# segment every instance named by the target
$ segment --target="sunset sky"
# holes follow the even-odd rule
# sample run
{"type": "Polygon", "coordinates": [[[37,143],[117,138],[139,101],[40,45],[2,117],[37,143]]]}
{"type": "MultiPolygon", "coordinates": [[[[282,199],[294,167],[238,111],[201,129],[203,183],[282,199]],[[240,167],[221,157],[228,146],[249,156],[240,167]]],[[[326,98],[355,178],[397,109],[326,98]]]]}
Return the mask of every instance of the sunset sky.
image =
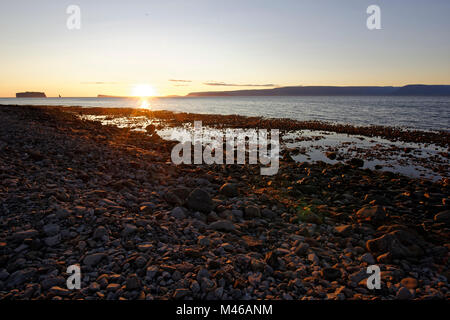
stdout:
{"type": "Polygon", "coordinates": [[[450,84],[450,0],[347,0],[281,1],[251,0],[227,1],[205,0],[160,1],[142,0],[115,1],[109,0],[77,0],[63,1],[47,0],[11,1],[1,0],[0,8],[0,97],[11,97],[21,91],[45,91],[48,96],[94,96],[101,94],[128,96],[149,88],[157,95],[182,95],[195,91],[231,90],[293,85],[400,85],[420,83],[427,84],[450,84]],[[374,3],[381,7],[382,30],[368,30],[366,26],[367,7],[374,3]],[[66,23],[68,16],[66,10],[69,5],[78,5],[81,9],[81,30],[67,30],[66,23]]]}

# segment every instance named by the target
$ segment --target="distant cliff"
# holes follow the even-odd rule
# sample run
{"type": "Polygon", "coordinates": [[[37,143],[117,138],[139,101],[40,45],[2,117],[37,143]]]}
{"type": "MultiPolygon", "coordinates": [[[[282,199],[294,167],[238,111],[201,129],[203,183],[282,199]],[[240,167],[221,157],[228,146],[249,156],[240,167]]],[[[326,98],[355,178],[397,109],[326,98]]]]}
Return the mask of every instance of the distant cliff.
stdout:
{"type": "Polygon", "coordinates": [[[432,95],[436,96],[441,95],[450,95],[450,85],[409,85],[402,87],[358,86],[349,86],[345,87],[337,86],[302,86],[282,87],[271,89],[243,90],[229,91],[220,91],[198,92],[189,93],[188,96],[193,97],[222,96],[361,96],[384,95],[432,95]]]}
{"type": "Polygon", "coordinates": [[[16,98],[46,98],[46,94],[42,92],[23,92],[19,93],[16,93],[16,98]]]}
{"type": "Polygon", "coordinates": [[[408,85],[398,89],[398,90],[393,93],[396,95],[408,95],[429,96],[446,96],[450,95],[450,86],[448,85],[408,85]]]}

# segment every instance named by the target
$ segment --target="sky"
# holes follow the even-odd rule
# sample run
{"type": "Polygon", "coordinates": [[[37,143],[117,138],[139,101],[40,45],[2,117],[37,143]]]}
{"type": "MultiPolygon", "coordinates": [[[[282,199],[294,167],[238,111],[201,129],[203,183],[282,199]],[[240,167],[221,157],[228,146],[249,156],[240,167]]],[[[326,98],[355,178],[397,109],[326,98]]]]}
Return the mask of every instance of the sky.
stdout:
{"type": "Polygon", "coordinates": [[[104,94],[122,96],[139,95],[149,91],[156,95],[184,95],[190,92],[248,89],[295,85],[364,85],[399,86],[409,84],[450,84],[450,0],[281,0],[277,1],[255,0],[163,0],[68,0],[1,0],[0,5],[0,97],[11,97],[22,91],[44,91],[49,96],[86,97],[104,94]],[[369,30],[366,25],[368,5],[378,5],[381,10],[381,30],[369,30]],[[69,5],[78,5],[81,11],[81,30],[69,30],[66,24],[69,17],[66,11],[69,5]]]}

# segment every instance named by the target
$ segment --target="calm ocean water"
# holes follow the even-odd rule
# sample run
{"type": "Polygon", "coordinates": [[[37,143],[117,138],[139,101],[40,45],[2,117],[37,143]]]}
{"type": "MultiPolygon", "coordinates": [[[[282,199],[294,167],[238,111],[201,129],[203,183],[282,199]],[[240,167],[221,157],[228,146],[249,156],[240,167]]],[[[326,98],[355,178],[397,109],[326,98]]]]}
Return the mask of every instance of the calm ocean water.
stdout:
{"type": "Polygon", "coordinates": [[[143,107],[155,110],[165,110],[183,112],[215,114],[236,114],[250,116],[258,116],[304,120],[316,120],[356,125],[380,125],[429,130],[450,130],[450,97],[403,97],[381,96],[348,97],[338,96],[320,96],[308,97],[302,96],[300,97],[213,97],[161,98],[144,100],[129,98],[62,98],[30,99],[0,98],[0,104],[35,105],[52,105],[98,107],[127,107],[138,108],[143,107]]]}

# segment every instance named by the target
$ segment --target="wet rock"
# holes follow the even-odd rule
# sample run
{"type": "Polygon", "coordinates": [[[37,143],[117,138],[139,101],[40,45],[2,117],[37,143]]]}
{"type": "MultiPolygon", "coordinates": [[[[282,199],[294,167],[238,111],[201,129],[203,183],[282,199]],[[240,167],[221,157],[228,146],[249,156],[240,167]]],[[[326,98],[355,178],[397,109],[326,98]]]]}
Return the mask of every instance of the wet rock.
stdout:
{"type": "Polygon", "coordinates": [[[102,253],[94,253],[96,254],[91,254],[86,256],[83,261],[84,264],[92,267],[98,265],[102,259],[106,258],[106,254],[102,253]]]}
{"type": "Polygon", "coordinates": [[[336,233],[341,236],[346,237],[350,235],[352,231],[352,226],[350,225],[339,225],[341,226],[337,226],[334,228],[336,233]]]}
{"type": "Polygon", "coordinates": [[[259,208],[255,206],[250,205],[250,206],[245,207],[245,211],[244,218],[246,219],[250,219],[257,218],[261,217],[261,214],[259,208]]]}
{"type": "Polygon", "coordinates": [[[61,236],[59,235],[54,235],[56,236],[49,237],[44,239],[44,243],[48,246],[51,247],[55,246],[59,244],[61,240],[61,236]]]}
{"type": "Polygon", "coordinates": [[[278,258],[275,252],[274,251],[270,251],[266,253],[264,261],[266,261],[264,262],[273,268],[276,269],[278,269],[279,265],[278,258]]]}
{"type": "Polygon", "coordinates": [[[367,253],[365,254],[360,257],[360,261],[365,262],[370,265],[374,265],[375,264],[375,260],[373,256],[369,253],[367,253]]]}
{"type": "Polygon", "coordinates": [[[152,124],[151,124],[147,126],[146,125],[145,131],[146,129],[147,134],[151,135],[155,133],[156,131],[156,126],[152,124]]]}
{"type": "Polygon", "coordinates": [[[47,290],[52,287],[65,285],[63,284],[65,283],[65,279],[63,277],[59,276],[49,276],[41,281],[41,285],[44,290],[47,290]]]}
{"type": "Polygon", "coordinates": [[[210,244],[210,239],[204,236],[199,236],[198,239],[198,244],[202,246],[209,246],[210,244]]]}
{"type": "Polygon", "coordinates": [[[401,285],[406,288],[411,290],[412,289],[416,289],[418,285],[417,279],[409,277],[401,280],[401,285]]]}
{"type": "Polygon", "coordinates": [[[439,223],[444,223],[448,225],[450,225],[450,210],[449,210],[438,213],[434,217],[434,221],[438,222],[439,223]]]}
{"type": "Polygon", "coordinates": [[[349,164],[353,166],[359,167],[363,167],[364,165],[364,160],[357,158],[353,158],[347,162],[349,163],[349,164]]]}
{"type": "Polygon", "coordinates": [[[142,256],[140,256],[136,258],[135,263],[138,268],[141,268],[145,266],[147,262],[147,259],[142,256]]]}
{"type": "Polygon", "coordinates": [[[38,236],[38,231],[34,229],[30,229],[28,230],[17,232],[14,234],[13,235],[13,240],[20,241],[26,239],[32,239],[38,236]]]}
{"type": "Polygon", "coordinates": [[[385,253],[389,252],[392,256],[392,258],[397,258],[418,257],[422,256],[424,252],[421,247],[417,245],[417,237],[408,233],[408,232],[402,230],[398,230],[384,235],[376,239],[370,240],[367,241],[366,245],[369,251],[373,253],[385,253]]]}
{"type": "Polygon", "coordinates": [[[182,219],[186,218],[186,215],[182,207],[177,207],[173,209],[170,214],[175,218],[178,219],[182,219]]]}
{"type": "Polygon", "coordinates": [[[48,224],[43,227],[43,229],[44,233],[48,236],[53,236],[59,233],[60,229],[59,225],[53,224],[48,224]]]}
{"type": "Polygon", "coordinates": [[[413,296],[410,291],[406,288],[405,287],[401,287],[397,292],[396,297],[398,300],[409,300],[409,299],[413,298],[413,296]]]}
{"type": "Polygon", "coordinates": [[[179,300],[184,298],[190,294],[190,290],[182,288],[180,289],[176,289],[173,295],[173,297],[175,300],[179,300]]]}
{"type": "Polygon", "coordinates": [[[308,243],[304,242],[297,246],[297,247],[294,252],[299,256],[305,256],[308,251],[309,247],[310,247],[308,243]]]}
{"type": "Polygon", "coordinates": [[[201,289],[199,284],[198,281],[194,280],[193,280],[190,285],[190,287],[191,291],[195,294],[199,293],[201,289]]]}
{"type": "Polygon", "coordinates": [[[231,232],[236,230],[236,229],[235,225],[231,222],[227,220],[222,220],[211,223],[208,227],[208,228],[213,230],[231,232]]]}
{"type": "Polygon", "coordinates": [[[275,219],[277,216],[277,214],[271,210],[267,208],[263,208],[265,209],[262,209],[261,214],[263,218],[270,219],[275,219]]]}
{"type": "Polygon", "coordinates": [[[98,226],[94,232],[93,237],[96,240],[106,240],[108,236],[108,230],[103,226],[98,226]]]}
{"type": "Polygon", "coordinates": [[[18,270],[11,274],[7,280],[7,285],[11,288],[16,288],[26,282],[29,282],[35,275],[37,271],[36,268],[29,267],[31,268],[21,269],[23,270],[18,270]]]}
{"type": "Polygon", "coordinates": [[[361,282],[363,280],[368,278],[369,276],[369,274],[367,273],[365,268],[362,269],[353,273],[349,276],[349,280],[354,283],[357,284],[361,282]]]}
{"type": "Polygon", "coordinates": [[[254,271],[259,272],[263,272],[265,270],[266,264],[266,263],[261,260],[257,259],[252,259],[250,263],[251,269],[254,271]]]}
{"type": "Polygon", "coordinates": [[[0,281],[2,281],[6,280],[9,276],[10,275],[6,270],[2,269],[0,271],[0,281]]]}
{"type": "Polygon", "coordinates": [[[391,263],[392,259],[393,258],[391,253],[389,252],[382,254],[377,257],[377,262],[384,264],[391,263]]]}
{"type": "Polygon", "coordinates": [[[258,286],[262,279],[262,274],[259,272],[255,273],[254,273],[250,275],[249,274],[248,280],[250,284],[251,285],[255,287],[258,286]]]}
{"type": "Polygon", "coordinates": [[[335,160],[337,156],[338,155],[334,152],[327,152],[325,153],[327,157],[328,158],[332,160],[335,160]]]}
{"type": "Polygon", "coordinates": [[[321,270],[321,274],[323,278],[329,281],[334,281],[340,278],[341,276],[342,275],[340,270],[335,268],[325,268],[321,270]]]}
{"type": "Polygon", "coordinates": [[[136,233],[138,229],[137,228],[135,225],[129,224],[125,224],[124,229],[123,227],[122,235],[123,237],[127,237],[136,233]]]}
{"type": "Polygon", "coordinates": [[[51,294],[59,296],[66,296],[70,295],[71,291],[67,289],[57,286],[53,286],[55,287],[51,287],[49,291],[51,294]]]}
{"type": "Polygon", "coordinates": [[[205,213],[210,213],[213,209],[213,203],[209,194],[204,190],[199,188],[195,188],[189,195],[187,199],[187,204],[189,208],[193,210],[198,211],[205,213]]]}
{"type": "Polygon", "coordinates": [[[141,285],[141,283],[139,279],[136,274],[133,274],[129,276],[128,277],[126,280],[126,289],[129,291],[140,289],[141,285]]]}
{"type": "Polygon", "coordinates": [[[146,271],[146,277],[150,280],[152,280],[156,275],[157,274],[159,269],[158,266],[149,266],[146,271]]]}
{"type": "Polygon", "coordinates": [[[315,253],[310,253],[309,255],[308,253],[307,259],[311,262],[317,264],[319,264],[320,261],[318,257],[315,253]]]}
{"type": "Polygon", "coordinates": [[[106,290],[108,292],[115,292],[121,288],[121,285],[116,283],[111,283],[107,285],[106,290]]]}
{"type": "Polygon", "coordinates": [[[238,195],[239,194],[237,185],[233,183],[226,183],[220,188],[219,192],[224,195],[228,197],[237,197],[238,195]]]}
{"type": "Polygon", "coordinates": [[[167,202],[168,203],[175,206],[181,206],[183,205],[183,201],[175,193],[171,191],[168,191],[164,194],[164,198],[167,202]]]}
{"type": "Polygon", "coordinates": [[[379,206],[373,206],[371,207],[364,207],[359,210],[356,214],[358,220],[362,221],[366,221],[376,223],[382,223],[386,218],[386,213],[383,207],[379,206]]]}

